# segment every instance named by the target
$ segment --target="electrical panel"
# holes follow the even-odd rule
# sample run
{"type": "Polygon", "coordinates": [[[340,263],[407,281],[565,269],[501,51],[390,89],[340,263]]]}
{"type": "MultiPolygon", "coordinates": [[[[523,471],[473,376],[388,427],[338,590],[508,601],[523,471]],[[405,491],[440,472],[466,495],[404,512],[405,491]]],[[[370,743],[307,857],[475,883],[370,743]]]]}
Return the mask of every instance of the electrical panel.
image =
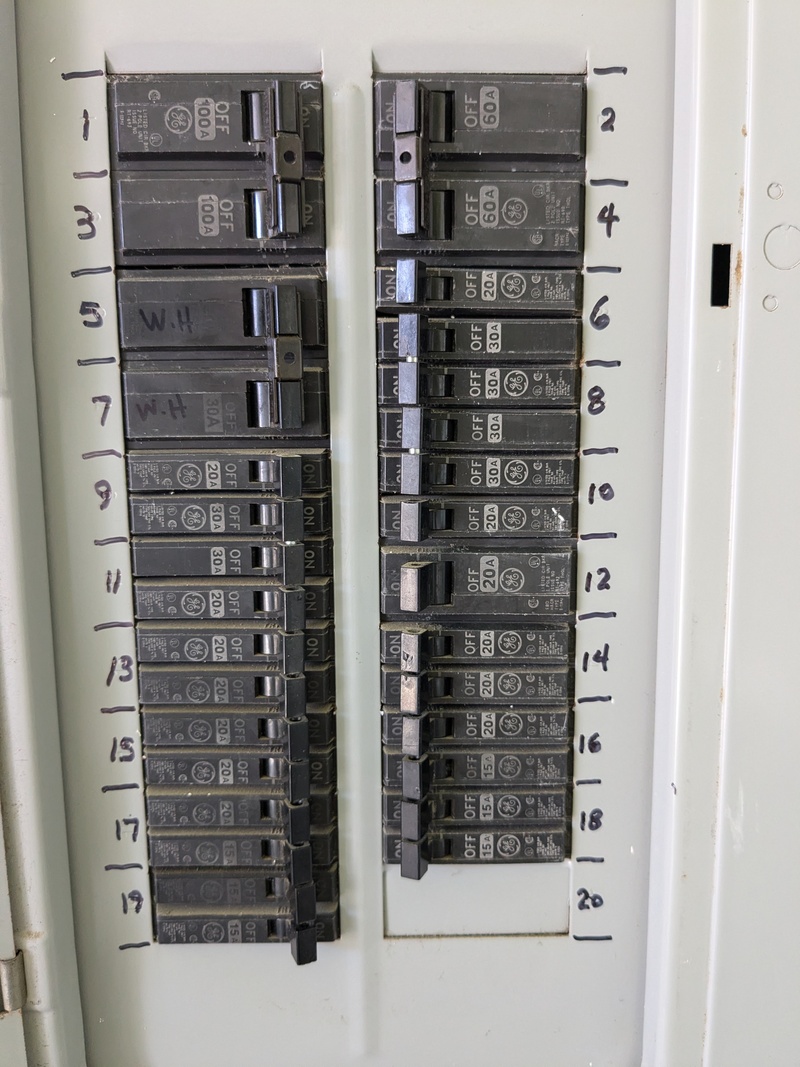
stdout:
{"type": "Polygon", "coordinates": [[[0,1042],[2,1063],[103,1067],[425,1063],[750,1067],[753,1045],[727,1037],[733,1013],[722,961],[739,959],[726,934],[751,878],[737,866],[750,827],[741,725],[724,717],[747,688],[733,650],[748,650],[744,561],[754,536],[736,478],[751,479],[748,436],[767,424],[749,362],[767,320],[780,347],[794,266],[793,182],[778,152],[759,173],[748,148],[761,113],[756,85],[783,85],[765,61],[780,0],[696,0],[435,4],[189,3],[3,1],[0,43],[9,96],[2,110],[4,213],[0,226],[1,360],[10,405],[0,404],[3,493],[18,504],[0,525],[0,736],[0,808],[9,872],[0,867],[0,1042]]]}

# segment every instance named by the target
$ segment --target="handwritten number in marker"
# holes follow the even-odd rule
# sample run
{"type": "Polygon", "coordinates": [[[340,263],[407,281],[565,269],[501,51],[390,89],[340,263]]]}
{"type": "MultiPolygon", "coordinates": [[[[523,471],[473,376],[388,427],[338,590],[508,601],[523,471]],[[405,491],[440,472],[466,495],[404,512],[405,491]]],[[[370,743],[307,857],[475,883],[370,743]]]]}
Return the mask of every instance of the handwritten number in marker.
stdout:
{"type": "Polygon", "coordinates": [[[103,408],[100,421],[101,426],[105,426],[110,409],[112,405],[112,398],[107,395],[92,396],[92,404],[103,404],[103,408]]]}
{"type": "Polygon", "coordinates": [[[101,501],[100,506],[100,510],[106,510],[110,505],[113,495],[113,491],[109,481],[102,479],[95,482],[94,487],[95,492],[99,496],[101,501]]]}
{"type": "Polygon", "coordinates": [[[602,748],[599,731],[587,736],[583,734],[580,735],[578,748],[580,753],[588,752],[592,754],[598,753],[602,748]]]}
{"type": "Polygon", "coordinates": [[[583,830],[595,831],[601,828],[604,812],[598,808],[593,808],[590,812],[582,811],[580,817],[580,829],[583,830]]]}
{"type": "Polygon", "coordinates": [[[134,843],[138,840],[140,823],[140,819],[133,817],[121,819],[115,820],[116,838],[119,842],[122,838],[123,828],[131,827],[131,838],[134,843]]]}
{"type": "Polygon", "coordinates": [[[123,655],[119,657],[112,657],[110,668],[106,680],[106,685],[110,686],[115,678],[119,681],[124,683],[129,682],[133,679],[133,666],[134,662],[132,657],[127,655],[123,655]]]}
{"type": "Polygon", "coordinates": [[[132,762],[135,758],[135,743],[134,738],[127,736],[119,738],[114,738],[110,754],[110,762],[118,762],[125,763],[132,762]]]}
{"type": "Polygon", "coordinates": [[[593,505],[598,495],[602,501],[608,502],[613,499],[615,495],[613,488],[610,483],[603,483],[598,487],[595,483],[591,483],[587,493],[587,498],[588,504],[593,505]]]}
{"type": "MultiPolygon", "coordinates": [[[[610,569],[603,567],[596,569],[597,581],[594,588],[598,591],[605,591],[610,589],[610,569]]],[[[593,572],[589,571],[586,576],[585,585],[585,591],[590,592],[594,583],[594,576],[593,572]]]]}
{"type": "Polygon", "coordinates": [[[601,114],[604,120],[601,124],[600,128],[602,132],[614,132],[615,128],[616,114],[614,109],[610,107],[602,109],[601,114]]]}
{"type": "Polygon", "coordinates": [[[578,906],[579,910],[585,910],[596,909],[602,907],[604,903],[602,896],[591,893],[586,889],[582,887],[577,890],[578,902],[578,906]]]}
{"type": "Polygon", "coordinates": [[[76,224],[79,231],[77,236],[81,240],[86,240],[93,239],[97,233],[97,229],[95,223],[95,215],[89,208],[84,205],[74,205],[73,210],[79,214],[76,224]],[[87,232],[80,232],[83,228],[87,232]]]}
{"type": "Polygon", "coordinates": [[[104,311],[99,303],[92,301],[82,301],[80,305],[79,313],[83,319],[83,326],[90,328],[98,328],[103,326],[104,311]]]}
{"type": "Polygon", "coordinates": [[[612,237],[612,229],[614,224],[620,222],[620,217],[615,212],[615,204],[612,202],[602,208],[597,217],[597,222],[604,225],[607,237],[612,237]]]}
{"type": "Polygon", "coordinates": [[[608,668],[609,650],[609,646],[606,642],[602,649],[597,650],[590,656],[589,652],[583,653],[582,666],[583,672],[588,672],[590,661],[601,665],[603,672],[607,672],[608,668]]]}
{"type": "Polygon", "coordinates": [[[593,386],[587,393],[588,404],[587,409],[589,415],[598,415],[604,411],[606,406],[605,401],[605,391],[599,386],[593,386]]]}
{"type": "Polygon", "coordinates": [[[610,316],[600,310],[609,302],[609,297],[605,294],[597,301],[593,307],[589,317],[590,326],[597,330],[604,330],[610,325],[610,316]]]}
{"type": "Polygon", "coordinates": [[[137,915],[143,908],[144,898],[141,892],[135,890],[125,894],[121,894],[122,898],[122,906],[123,914],[127,914],[132,909],[137,915]]]}

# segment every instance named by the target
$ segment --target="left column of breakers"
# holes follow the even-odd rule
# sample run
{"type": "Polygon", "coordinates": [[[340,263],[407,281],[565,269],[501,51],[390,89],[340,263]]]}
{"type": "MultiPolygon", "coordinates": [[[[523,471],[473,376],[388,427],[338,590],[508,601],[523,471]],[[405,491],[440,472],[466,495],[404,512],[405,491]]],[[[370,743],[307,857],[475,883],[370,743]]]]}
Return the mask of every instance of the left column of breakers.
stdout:
{"type": "Polygon", "coordinates": [[[142,75],[112,77],[109,88],[117,281],[138,660],[152,890],[157,940],[162,943],[290,942],[298,964],[316,959],[316,942],[338,938],[333,602],[326,314],[322,94],[319,76],[142,75]]]}

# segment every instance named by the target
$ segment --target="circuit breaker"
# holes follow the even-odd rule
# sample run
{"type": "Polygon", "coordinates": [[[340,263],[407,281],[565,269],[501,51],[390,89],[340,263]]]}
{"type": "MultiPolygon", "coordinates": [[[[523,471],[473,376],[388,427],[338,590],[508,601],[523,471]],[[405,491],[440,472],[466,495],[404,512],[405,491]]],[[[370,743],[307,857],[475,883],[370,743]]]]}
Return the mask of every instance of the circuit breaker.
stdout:
{"type": "MultiPolygon", "coordinates": [[[[31,487],[0,565],[1,664],[23,672],[0,735],[0,795],[9,862],[29,864],[8,890],[31,991],[23,1034],[30,1060],[58,1067],[192,1067],[433,1062],[666,1067],[696,1061],[705,1036],[704,966],[722,951],[713,905],[693,911],[677,871],[712,887],[741,853],[691,826],[744,825],[728,769],[715,793],[723,746],[726,660],[727,603],[742,555],[699,548],[702,529],[719,546],[742,498],[734,492],[736,365],[749,254],[763,245],[771,271],[757,305],[774,324],[789,303],[791,183],[779,166],[761,176],[763,232],[743,243],[741,210],[753,194],[741,174],[751,123],[731,84],[747,85],[744,8],[730,21],[715,0],[432,4],[210,4],[28,0],[2,48],[19,56],[21,156],[0,161],[18,207],[15,253],[0,242],[3,290],[18,357],[0,347],[19,424],[0,468],[31,487]],[[728,42],[732,65],[709,65],[711,25],[728,42]],[[709,915],[690,938],[671,901],[686,915],[709,915]],[[19,620],[18,651],[7,651],[6,616],[19,620]],[[713,134],[715,112],[736,131],[713,134]],[[40,947],[31,931],[57,931],[40,947]]],[[[713,1066],[735,1067],[714,1014],[713,1066]]]]}

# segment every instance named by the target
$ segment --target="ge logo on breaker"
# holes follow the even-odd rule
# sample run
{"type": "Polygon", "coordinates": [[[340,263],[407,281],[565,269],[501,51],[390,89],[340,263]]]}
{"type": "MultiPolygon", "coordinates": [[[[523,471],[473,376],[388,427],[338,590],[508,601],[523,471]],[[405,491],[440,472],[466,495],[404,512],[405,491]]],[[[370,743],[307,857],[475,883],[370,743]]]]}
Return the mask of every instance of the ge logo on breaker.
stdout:
{"type": "Polygon", "coordinates": [[[499,775],[503,778],[508,779],[516,778],[520,773],[522,768],[520,759],[514,756],[505,756],[499,761],[498,768],[499,775]]]}
{"type": "Polygon", "coordinates": [[[503,591],[512,593],[517,592],[524,586],[524,574],[517,568],[511,567],[505,569],[500,576],[500,585],[503,591]]]}
{"type": "Polygon", "coordinates": [[[520,198],[512,197],[505,201],[502,207],[501,212],[504,220],[507,224],[516,226],[522,224],[528,216],[528,208],[524,201],[520,198]]]}
{"type": "Polygon", "coordinates": [[[199,844],[195,852],[196,859],[200,864],[207,865],[216,864],[219,858],[219,848],[212,842],[206,841],[199,844]]]}
{"type": "Polygon", "coordinates": [[[209,685],[202,679],[195,679],[189,681],[186,688],[187,699],[192,702],[197,703],[202,703],[208,700],[211,692],[209,685]]]}
{"type": "Polygon", "coordinates": [[[185,614],[191,616],[198,616],[202,614],[206,606],[205,598],[201,594],[195,593],[187,593],[182,597],[181,604],[182,609],[185,614]]]}
{"type": "Polygon", "coordinates": [[[181,515],[181,520],[184,528],[191,531],[202,529],[206,522],[206,516],[204,510],[195,504],[185,507],[181,515]]]}
{"type": "Polygon", "coordinates": [[[498,814],[505,818],[514,818],[519,814],[522,805],[518,797],[511,795],[503,795],[498,800],[496,806],[498,814]]]}
{"type": "MultiPolygon", "coordinates": [[[[515,736],[521,733],[523,728],[523,722],[521,717],[516,714],[503,714],[500,719],[499,724],[500,732],[505,736],[515,736]]],[[[515,695],[507,693],[504,695],[515,695]]],[[[519,692],[517,688],[514,692],[519,692]]]]}
{"type": "Polygon", "coordinates": [[[516,856],[521,850],[521,843],[519,838],[514,835],[507,834],[500,837],[497,841],[496,847],[499,854],[508,857],[516,856]]]}
{"type": "Polygon", "coordinates": [[[517,272],[512,272],[507,274],[502,278],[501,285],[501,291],[504,296],[509,299],[519,299],[524,295],[526,287],[525,279],[523,275],[517,272]]]}
{"type": "Polygon", "coordinates": [[[209,825],[214,822],[215,814],[213,806],[209,804],[198,804],[193,809],[193,819],[196,824],[203,825],[209,825]]]}
{"type": "Polygon", "coordinates": [[[185,488],[194,488],[200,485],[202,481],[202,474],[201,470],[197,465],[188,463],[180,466],[177,472],[177,479],[181,486],[185,488]]]}
{"type": "Polygon", "coordinates": [[[174,105],[167,110],[164,117],[165,126],[170,132],[178,134],[185,134],[190,130],[193,120],[191,112],[185,107],[181,105],[174,105]]]}
{"type": "Polygon", "coordinates": [[[192,769],[192,777],[195,782],[199,784],[208,784],[213,781],[216,775],[214,765],[208,761],[199,761],[192,769]]]}
{"type": "Polygon", "coordinates": [[[512,696],[517,694],[521,688],[521,682],[518,674],[508,673],[500,675],[497,685],[500,692],[507,696],[512,696]]]}
{"type": "Polygon", "coordinates": [[[505,467],[504,474],[507,482],[511,485],[519,485],[524,483],[528,475],[529,471],[528,465],[524,461],[518,460],[514,460],[507,463],[505,467]]]}
{"type": "Polygon", "coordinates": [[[223,889],[219,882],[209,880],[202,883],[199,894],[202,901],[206,903],[215,904],[221,902],[223,895],[223,889]]]}
{"type": "Polygon", "coordinates": [[[525,525],[526,517],[524,509],[518,506],[513,506],[505,509],[502,516],[503,524],[506,529],[514,531],[522,529],[525,525]]]}
{"type": "Polygon", "coordinates": [[[204,743],[210,740],[212,733],[211,725],[202,720],[196,720],[191,722],[187,731],[190,739],[196,743],[204,743]]]}
{"type": "Polygon", "coordinates": [[[223,941],[225,936],[224,927],[219,922],[211,922],[204,924],[202,930],[202,937],[205,942],[210,943],[219,943],[223,941]]]}
{"type": "Polygon", "coordinates": [[[184,653],[187,659],[196,662],[204,661],[207,657],[209,652],[209,648],[208,644],[204,639],[195,637],[185,642],[184,647],[184,653]]]}
{"type": "Polygon", "coordinates": [[[512,655],[518,652],[522,646],[522,639],[519,633],[512,631],[506,631],[501,634],[498,639],[498,646],[501,652],[507,655],[512,655]]]}
{"type": "Polygon", "coordinates": [[[505,375],[504,386],[506,392],[509,396],[516,397],[522,396],[528,388],[529,380],[526,374],[521,371],[516,370],[505,375]]]}

